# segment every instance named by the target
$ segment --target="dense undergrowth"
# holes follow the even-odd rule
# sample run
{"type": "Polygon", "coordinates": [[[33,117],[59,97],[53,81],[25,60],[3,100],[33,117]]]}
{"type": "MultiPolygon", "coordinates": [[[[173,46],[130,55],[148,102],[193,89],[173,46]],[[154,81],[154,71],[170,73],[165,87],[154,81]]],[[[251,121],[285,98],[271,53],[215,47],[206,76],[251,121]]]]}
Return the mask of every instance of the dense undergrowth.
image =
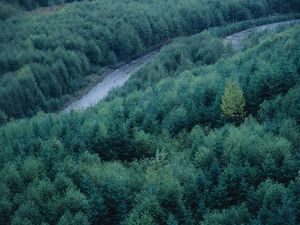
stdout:
{"type": "MultiPolygon", "coordinates": [[[[164,49],[157,59],[139,72],[125,85],[124,90],[114,91],[107,100],[84,112],[58,115],[40,114],[32,118],[9,123],[0,129],[0,166],[1,170],[0,193],[0,224],[83,224],[127,224],[131,225],[152,224],[247,224],[251,225],[266,224],[299,224],[300,220],[300,153],[300,79],[300,53],[299,48],[300,32],[299,25],[284,31],[250,41],[242,52],[236,53],[212,32],[207,31],[186,39],[180,39],[164,49]],[[229,83],[233,83],[232,87],[241,92],[245,102],[241,121],[221,110],[223,104],[231,108],[230,101],[224,103],[224,88],[229,83]]],[[[229,98],[237,98],[229,92],[229,98]]]]}
{"type": "MultiPolygon", "coordinates": [[[[10,18],[0,23],[0,121],[5,122],[12,118],[19,118],[32,116],[39,111],[51,112],[56,110],[73,94],[87,83],[86,78],[89,74],[98,73],[103,68],[129,59],[171,39],[178,36],[191,34],[213,26],[219,26],[238,21],[268,16],[278,13],[299,12],[299,4],[294,0],[273,0],[269,1],[263,0],[250,1],[238,0],[223,1],[213,0],[170,0],[164,1],[132,0],[120,1],[98,0],[69,4],[51,13],[37,14],[27,14],[10,18]]],[[[27,3],[33,3],[36,1],[21,1],[27,3]]]]}

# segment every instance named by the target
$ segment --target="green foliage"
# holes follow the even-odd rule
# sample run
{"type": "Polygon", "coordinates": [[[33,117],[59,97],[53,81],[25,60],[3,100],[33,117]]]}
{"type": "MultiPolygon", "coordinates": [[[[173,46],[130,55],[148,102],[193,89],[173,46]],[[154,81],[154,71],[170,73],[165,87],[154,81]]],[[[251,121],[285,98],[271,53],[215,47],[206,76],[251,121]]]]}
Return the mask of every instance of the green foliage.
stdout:
{"type": "MultiPolygon", "coordinates": [[[[156,47],[167,42],[172,38],[195,33],[214,26],[224,25],[229,22],[256,18],[282,12],[296,12],[293,1],[276,0],[276,7],[269,7],[265,0],[259,0],[249,3],[243,0],[217,1],[199,0],[138,1],[134,0],[124,1],[95,0],[69,4],[54,8],[44,8],[37,12],[25,13],[16,17],[12,17],[0,23],[0,103],[1,113],[0,120],[4,122],[12,118],[19,118],[31,116],[40,111],[52,112],[58,109],[69,97],[85,86],[88,80],[87,76],[99,71],[104,67],[112,66],[131,59],[156,47]],[[26,68],[27,73],[22,72],[26,68]],[[23,103],[25,97],[27,102],[23,103]]],[[[176,54],[166,51],[163,67],[158,67],[173,72],[180,68],[186,68],[191,63],[212,64],[229,52],[219,39],[212,38],[209,42],[199,39],[191,49],[191,53],[186,48],[186,44],[191,45],[192,39],[177,45],[176,54]]],[[[20,5],[27,9],[31,9],[41,6],[49,6],[73,1],[39,0],[5,0],[11,5],[20,5]]],[[[156,80],[162,77],[163,70],[159,70],[160,76],[153,76],[156,80]]],[[[9,8],[3,11],[11,14],[9,8]]],[[[138,81],[144,84],[142,78],[138,81]]]]}
{"type": "Polygon", "coordinates": [[[58,223],[58,225],[89,225],[88,219],[87,216],[81,213],[76,213],[75,215],[68,212],[69,213],[65,213],[61,218],[58,223]]]}
{"type": "Polygon", "coordinates": [[[200,224],[207,225],[212,225],[210,224],[219,225],[246,224],[248,224],[250,220],[250,215],[246,206],[245,205],[241,205],[241,206],[234,207],[227,209],[222,210],[221,212],[217,211],[212,212],[205,216],[204,221],[200,224]]]}
{"type": "Polygon", "coordinates": [[[18,7],[11,4],[6,3],[4,2],[0,2],[0,21],[3,20],[4,20],[14,15],[16,15],[20,13],[21,13],[21,11],[18,7]]]}
{"type": "Polygon", "coordinates": [[[222,100],[221,109],[224,115],[234,121],[238,122],[242,120],[245,116],[245,112],[244,110],[246,102],[245,103],[245,98],[243,92],[237,84],[232,81],[228,81],[225,86],[224,95],[222,96],[222,100]]]}
{"type": "Polygon", "coordinates": [[[30,10],[34,9],[38,7],[45,7],[60,4],[72,2],[77,1],[83,1],[81,0],[4,0],[4,2],[10,3],[10,4],[24,7],[25,9],[30,10]]]}
{"type": "Polygon", "coordinates": [[[249,204],[250,209],[257,211],[257,216],[258,220],[260,220],[262,224],[296,224],[296,215],[297,211],[294,199],[295,199],[291,191],[286,188],[281,184],[275,183],[269,180],[267,180],[259,186],[258,190],[254,194],[250,199],[249,204]]]}
{"type": "MultiPolygon", "coordinates": [[[[132,225],[147,224],[180,224],[189,225],[200,224],[298,224],[300,216],[299,209],[300,204],[299,103],[299,26],[262,38],[260,43],[253,44],[236,55],[215,36],[207,32],[186,39],[182,38],[163,50],[159,58],[146,66],[123,88],[128,92],[114,91],[108,99],[85,111],[66,114],[50,114],[40,113],[32,118],[8,123],[0,128],[0,224],[128,224],[132,225]],[[243,89],[248,117],[238,125],[227,123],[222,118],[221,106],[224,87],[227,80],[236,80],[241,88],[237,91],[240,97],[243,89]],[[205,55],[198,52],[217,52],[207,61],[205,55]],[[219,43],[211,46],[205,43],[219,43]]],[[[60,75],[51,82],[62,84],[60,89],[44,89],[56,93],[67,93],[68,86],[62,82],[74,80],[89,63],[85,63],[87,58],[78,56],[74,50],[54,49],[54,65],[49,67],[60,75]],[[77,67],[79,61],[83,64],[77,67]]],[[[38,80],[37,71],[44,70],[41,63],[33,66],[22,66],[16,70],[17,79],[4,78],[3,82],[13,84],[18,88],[24,89],[24,95],[13,92],[16,97],[40,103],[42,96],[36,87],[50,77],[46,76],[38,80]]],[[[92,58],[100,52],[91,50],[97,41],[90,40],[88,48],[83,48],[92,58]]],[[[196,23],[187,13],[186,18],[196,23]]],[[[242,9],[241,17],[248,12],[242,9]]],[[[138,31],[147,34],[147,29],[138,31]]],[[[189,29],[199,25],[192,24],[189,29]]],[[[23,107],[15,104],[16,109],[23,107]]],[[[2,118],[7,119],[3,111],[2,118]]],[[[238,5],[233,9],[240,10],[238,5]]],[[[34,43],[27,41],[29,46],[34,43]]],[[[76,48],[82,48],[79,43],[76,48]]],[[[105,50],[98,46],[101,52],[105,50]]]]}
{"type": "Polygon", "coordinates": [[[154,225],[157,223],[154,223],[152,218],[150,216],[143,214],[145,215],[142,215],[138,218],[134,218],[131,214],[127,222],[128,225],[143,225],[145,224],[150,225],[154,225]]]}

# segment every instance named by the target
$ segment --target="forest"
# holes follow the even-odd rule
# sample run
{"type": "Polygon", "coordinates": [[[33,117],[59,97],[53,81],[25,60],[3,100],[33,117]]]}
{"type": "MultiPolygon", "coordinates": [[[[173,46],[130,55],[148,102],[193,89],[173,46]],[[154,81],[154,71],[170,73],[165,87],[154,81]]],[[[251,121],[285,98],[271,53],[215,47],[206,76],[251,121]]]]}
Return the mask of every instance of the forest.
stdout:
{"type": "MultiPolygon", "coordinates": [[[[13,16],[0,22],[0,80],[0,225],[225,225],[296,225],[300,223],[300,24],[252,34],[245,40],[241,49],[235,49],[231,44],[224,41],[225,36],[260,25],[300,18],[298,1],[264,0],[247,1],[239,0],[219,1],[197,0],[131,0],[121,1],[95,0],[68,4],[57,10],[46,15],[30,14],[13,16]],[[52,113],[80,89],[88,84],[88,77],[106,68],[131,59],[169,41],[152,61],[144,66],[127,81],[123,87],[112,90],[106,98],[95,106],[82,111],[73,111],[69,113],[52,113]]],[[[21,0],[9,4],[21,4],[21,0]]],[[[44,6],[36,3],[35,7],[44,6]]]]}
{"type": "Polygon", "coordinates": [[[59,5],[65,3],[69,3],[75,1],[83,1],[81,0],[3,0],[4,2],[13,6],[20,6],[27,10],[31,10],[40,7],[46,7],[55,5],[59,5]]]}
{"type": "MultiPolygon", "coordinates": [[[[4,123],[10,120],[33,116],[39,111],[52,112],[59,110],[74,94],[87,85],[90,76],[100,75],[102,70],[133,58],[171,40],[172,38],[196,33],[213,26],[222,26],[234,22],[285,13],[300,12],[298,0],[257,0],[253,1],[237,0],[220,1],[216,0],[170,0],[164,1],[132,0],[120,1],[99,0],[68,4],[57,10],[43,13],[14,16],[0,22],[0,123],[4,123]]],[[[18,1],[21,5],[27,3],[38,5],[43,1],[18,1]]],[[[13,1],[10,5],[18,4],[13,1]]]]}
{"type": "Polygon", "coordinates": [[[157,59],[143,68],[122,88],[112,92],[106,100],[83,112],[73,112],[69,114],[52,114],[40,113],[32,118],[8,123],[0,129],[1,162],[0,203],[1,224],[57,224],[61,225],[114,224],[140,225],[145,224],[201,224],[205,225],[242,224],[256,225],[265,224],[299,224],[300,220],[300,123],[299,58],[300,26],[251,37],[241,52],[237,52],[223,42],[219,35],[236,28],[230,26],[203,32],[188,38],[180,38],[162,50],[157,59]]]}

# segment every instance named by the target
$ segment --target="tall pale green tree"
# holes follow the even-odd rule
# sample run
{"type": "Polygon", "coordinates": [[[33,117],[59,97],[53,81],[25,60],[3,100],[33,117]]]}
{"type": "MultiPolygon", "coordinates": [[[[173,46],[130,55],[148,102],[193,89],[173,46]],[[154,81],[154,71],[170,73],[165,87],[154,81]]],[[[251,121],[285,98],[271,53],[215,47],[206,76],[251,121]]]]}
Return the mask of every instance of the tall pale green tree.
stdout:
{"type": "Polygon", "coordinates": [[[234,121],[235,122],[240,122],[245,116],[245,106],[246,102],[243,91],[234,81],[229,81],[225,86],[224,94],[223,94],[222,98],[221,109],[223,114],[229,119],[234,121]]]}

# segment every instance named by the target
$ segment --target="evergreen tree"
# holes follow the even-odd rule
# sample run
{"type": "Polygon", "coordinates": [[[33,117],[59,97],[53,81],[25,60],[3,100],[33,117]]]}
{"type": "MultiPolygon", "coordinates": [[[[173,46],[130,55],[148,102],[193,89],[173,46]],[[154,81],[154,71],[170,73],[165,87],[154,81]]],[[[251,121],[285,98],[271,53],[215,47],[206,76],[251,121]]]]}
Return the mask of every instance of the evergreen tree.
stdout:
{"type": "Polygon", "coordinates": [[[235,82],[231,81],[230,81],[226,84],[224,93],[222,99],[221,109],[224,115],[231,120],[235,122],[240,122],[245,116],[245,109],[244,111],[246,101],[242,90],[235,82]]]}

